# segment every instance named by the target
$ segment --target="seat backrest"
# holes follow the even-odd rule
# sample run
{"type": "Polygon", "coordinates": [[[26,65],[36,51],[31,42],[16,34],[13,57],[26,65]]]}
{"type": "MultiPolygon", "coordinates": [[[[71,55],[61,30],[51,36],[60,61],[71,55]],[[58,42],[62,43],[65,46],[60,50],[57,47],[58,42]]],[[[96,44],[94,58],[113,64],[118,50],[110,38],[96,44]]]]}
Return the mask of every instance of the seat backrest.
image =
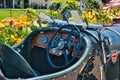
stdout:
{"type": "Polygon", "coordinates": [[[0,45],[0,63],[2,67],[1,66],[2,70],[2,71],[7,78],[15,78],[24,77],[24,78],[37,76],[37,74],[36,74],[28,63],[18,52],[6,45],[0,45]]]}

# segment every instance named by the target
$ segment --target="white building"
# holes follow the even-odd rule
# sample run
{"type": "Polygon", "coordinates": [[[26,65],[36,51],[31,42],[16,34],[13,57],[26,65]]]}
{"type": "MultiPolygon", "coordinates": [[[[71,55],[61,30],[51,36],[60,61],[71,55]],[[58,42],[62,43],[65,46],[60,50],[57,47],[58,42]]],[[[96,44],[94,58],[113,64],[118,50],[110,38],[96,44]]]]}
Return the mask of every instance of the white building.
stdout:
{"type": "Polygon", "coordinates": [[[0,8],[23,8],[21,9],[29,7],[40,6],[42,4],[48,4],[48,2],[52,1],[50,0],[0,0],[0,8]]]}

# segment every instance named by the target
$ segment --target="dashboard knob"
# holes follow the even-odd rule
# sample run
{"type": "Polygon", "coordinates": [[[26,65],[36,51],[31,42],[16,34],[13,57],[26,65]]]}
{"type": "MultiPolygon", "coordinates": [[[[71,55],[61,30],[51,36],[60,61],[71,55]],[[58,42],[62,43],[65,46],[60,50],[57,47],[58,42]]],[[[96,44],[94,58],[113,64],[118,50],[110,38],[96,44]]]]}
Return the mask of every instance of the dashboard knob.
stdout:
{"type": "Polygon", "coordinates": [[[56,48],[53,48],[52,51],[54,54],[56,52],[56,48]]]}
{"type": "Polygon", "coordinates": [[[58,51],[58,55],[61,56],[63,53],[63,51],[58,51]]]}
{"type": "Polygon", "coordinates": [[[69,50],[65,50],[67,55],[69,55],[69,50]]]}

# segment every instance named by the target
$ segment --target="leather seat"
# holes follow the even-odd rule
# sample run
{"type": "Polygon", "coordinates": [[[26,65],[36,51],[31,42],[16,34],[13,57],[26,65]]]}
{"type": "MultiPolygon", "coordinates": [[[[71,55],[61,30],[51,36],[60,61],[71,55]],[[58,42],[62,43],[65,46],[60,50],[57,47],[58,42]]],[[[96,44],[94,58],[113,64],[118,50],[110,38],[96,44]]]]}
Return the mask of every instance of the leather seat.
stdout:
{"type": "Polygon", "coordinates": [[[16,51],[12,48],[8,46],[3,44],[4,45],[0,45],[0,61],[1,69],[5,77],[6,76],[8,78],[13,78],[11,79],[16,78],[25,78],[39,76],[40,75],[39,72],[36,71],[32,69],[28,62],[22,57],[24,56],[22,56],[16,51]]]}

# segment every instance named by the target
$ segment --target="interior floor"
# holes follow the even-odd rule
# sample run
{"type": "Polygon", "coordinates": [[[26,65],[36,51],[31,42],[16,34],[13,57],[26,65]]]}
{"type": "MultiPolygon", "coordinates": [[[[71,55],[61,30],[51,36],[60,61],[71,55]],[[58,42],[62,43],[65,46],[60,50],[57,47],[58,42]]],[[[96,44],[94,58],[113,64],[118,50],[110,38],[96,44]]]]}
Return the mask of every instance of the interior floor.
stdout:
{"type": "MultiPolygon", "coordinates": [[[[58,69],[52,68],[48,62],[46,52],[46,50],[42,48],[38,47],[35,47],[31,49],[30,54],[30,64],[33,69],[39,72],[40,72],[41,75],[49,74],[60,71],[61,70],[63,70],[61,69],[58,69]]],[[[63,56],[60,56],[50,55],[51,59],[52,60],[54,64],[59,65],[64,65],[65,64],[65,60],[63,56]]],[[[64,69],[74,64],[78,59],[76,58],[72,63],[64,68],[62,68],[64,69]]],[[[69,56],[69,59],[73,58],[71,57],[73,56],[69,56]]]]}

